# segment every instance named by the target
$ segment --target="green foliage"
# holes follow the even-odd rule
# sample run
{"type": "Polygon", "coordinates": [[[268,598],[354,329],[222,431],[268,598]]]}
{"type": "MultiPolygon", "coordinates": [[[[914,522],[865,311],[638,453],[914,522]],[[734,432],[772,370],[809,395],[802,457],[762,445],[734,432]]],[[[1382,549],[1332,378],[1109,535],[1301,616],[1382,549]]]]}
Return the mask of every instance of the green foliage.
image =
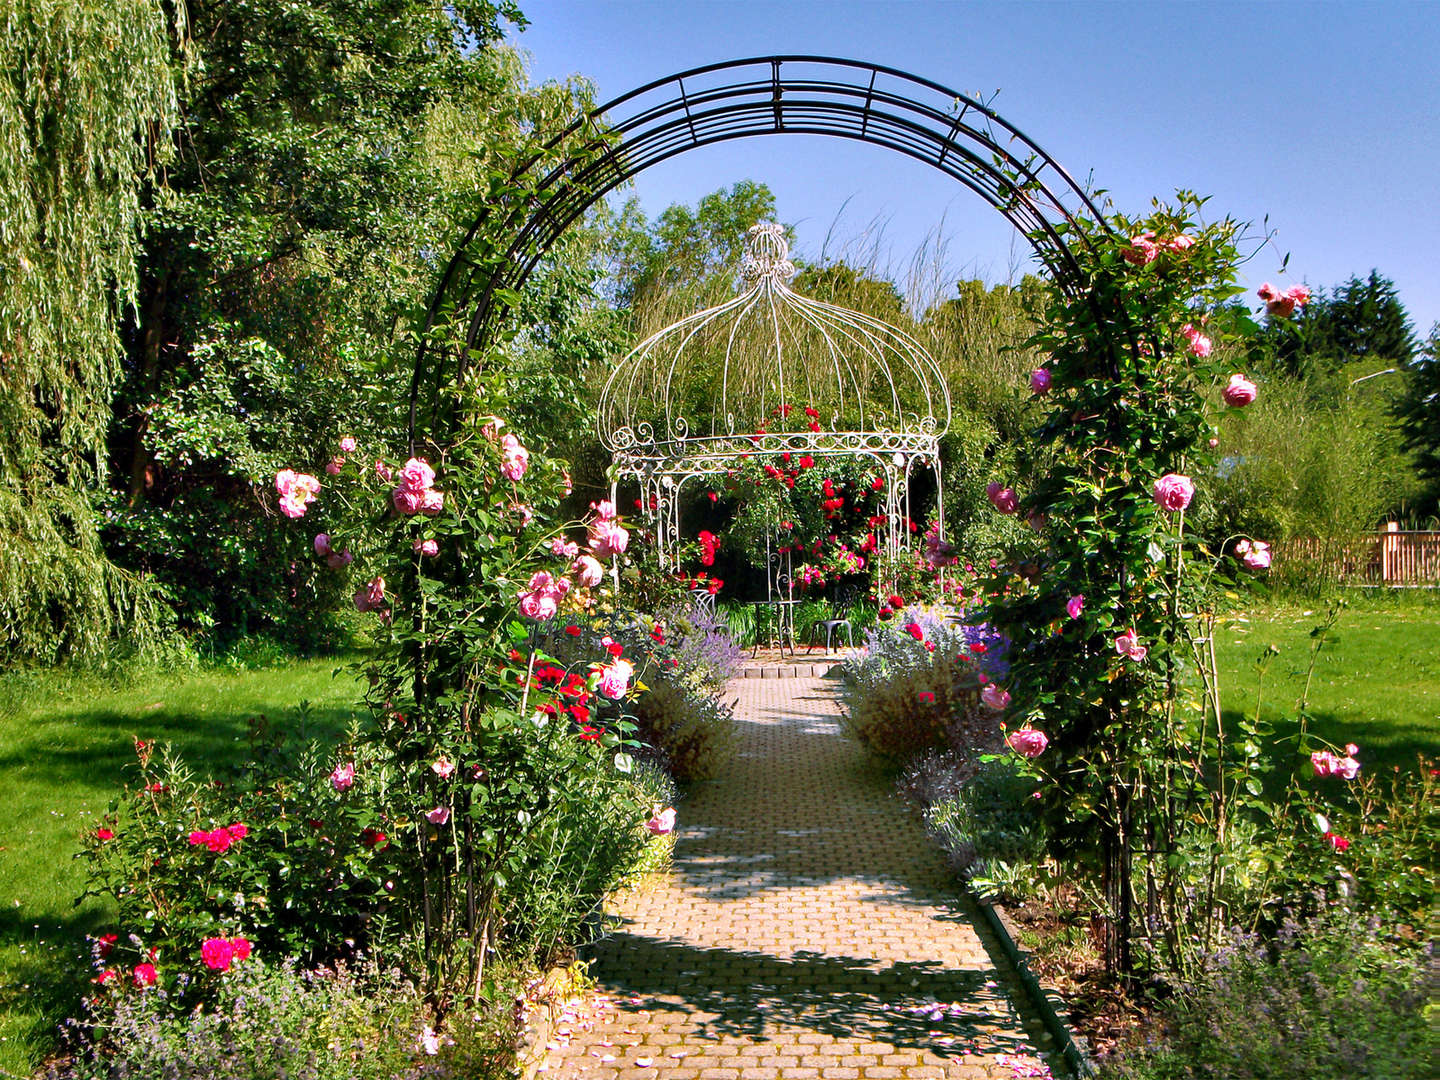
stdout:
{"type": "Polygon", "coordinates": [[[1203,974],[1163,1005],[1164,1037],[1124,1054],[1101,1070],[1105,1080],[1190,1080],[1209,1076],[1240,1080],[1340,1075],[1377,1080],[1416,1080],[1433,1075],[1434,1058],[1440,1043],[1431,1015],[1437,972],[1433,956],[1388,940],[1376,920],[1367,921],[1340,908],[1306,922],[1286,924],[1273,944],[1241,933],[1212,957],[1203,974]]]}

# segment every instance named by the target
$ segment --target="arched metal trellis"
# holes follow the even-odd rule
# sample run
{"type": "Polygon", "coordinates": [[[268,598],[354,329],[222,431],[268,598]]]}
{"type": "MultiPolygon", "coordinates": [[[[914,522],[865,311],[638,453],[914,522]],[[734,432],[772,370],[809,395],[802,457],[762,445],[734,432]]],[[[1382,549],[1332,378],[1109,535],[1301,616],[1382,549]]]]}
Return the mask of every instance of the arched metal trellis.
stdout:
{"type": "Polygon", "coordinates": [[[634,482],[639,488],[641,509],[653,531],[660,568],[678,570],[681,543],[680,512],[687,481],[734,474],[750,458],[800,463],[802,469],[832,459],[866,459],[883,482],[885,527],[877,547],[892,560],[904,545],[911,517],[910,478],[917,465],[933,469],[937,490],[938,528],[944,530],[939,440],[950,422],[950,400],[942,372],[928,352],[910,335],[871,316],[798,294],[786,284],[795,271],[781,225],[765,222],[749,229],[742,269],[743,287],[734,298],[679,319],[638,344],[613,370],[599,398],[599,429],[615,465],[613,483],[634,482]],[[686,412],[699,403],[709,414],[708,422],[686,412]]]}
{"type": "Polygon", "coordinates": [[[1080,215],[1102,220],[1086,192],[1036,143],[979,99],[901,70],[854,60],[812,56],[773,56],[721,62],[670,75],[625,94],[583,115],[518,168],[507,191],[481,211],[446,269],[428,310],[411,390],[411,433],[421,393],[430,386],[437,401],[444,381],[463,378],[471,357],[486,349],[502,326],[514,298],[552,243],[590,206],[614,188],[653,165],[699,147],[752,136],[798,134],[840,137],[890,149],[936,168],[977,194],[1015,225],[1062,288],[1081,296],[1087,283],[1068,247],[1077,235],[1066,228],[1080,215]]]}

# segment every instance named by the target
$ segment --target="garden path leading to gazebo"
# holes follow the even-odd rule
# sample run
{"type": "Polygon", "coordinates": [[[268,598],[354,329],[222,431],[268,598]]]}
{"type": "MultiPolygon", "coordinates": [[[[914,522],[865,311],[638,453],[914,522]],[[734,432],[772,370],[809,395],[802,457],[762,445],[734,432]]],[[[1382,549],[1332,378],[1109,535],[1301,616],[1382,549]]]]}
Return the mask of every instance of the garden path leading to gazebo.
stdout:
{"type": "Polygon", "coordinates": [[[1026,1014],[1018,981],[990,958],[999,948],[979,926],[979,914],[916,821],[897,803],[887,778],[860,746],[843,735],[834,679],[793,677],[740,678],[731,683],[741,739],[735,757],[715,780],[698,785],[679,808],[673,869],[612,900],[606,909],[620,924],[595,950],[591,969],[601,993],[565,1011],[551,1037],[544,1076],[590,1080],[653,1077],[669,1080],[879,1080],[883,1078],[1006,1078],[1047,1075],[1038,1055],[1052,1046],[1038,1019],[1026,1014]]]}

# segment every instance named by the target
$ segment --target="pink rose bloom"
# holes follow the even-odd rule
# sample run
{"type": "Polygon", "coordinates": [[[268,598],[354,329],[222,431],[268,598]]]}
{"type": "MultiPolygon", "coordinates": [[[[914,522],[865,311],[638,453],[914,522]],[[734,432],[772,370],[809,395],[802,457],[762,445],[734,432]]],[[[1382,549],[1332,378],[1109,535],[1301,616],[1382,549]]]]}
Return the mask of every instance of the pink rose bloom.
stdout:
{"type": "Polygon", "coordinates": [[[1309,299],[1309,291],[1304,285],[1297,286],[1286,292],[1281,292],[1267,281],[1257,291],[1257,295],[1266,305],[1267,314],[1284,318],[1292,315],[1297,306],[1303,306],[1309,299]]]}
{"type": "Polygon", "coordinates": [[[617,516],[617,509],[615,503],[609,500],[603,500],[597,503],[592,503],[591,507],[595,512],[596,519],[602,521],[607,521],[614,520],[617,516]]]}
{"type": "Polygon", "coordinates": [[[353,555],[348,548],[340,552],[331,552],[326,558],[326,563],[328,567],[334,570],[342,569],[350,564],[353,560],[353,555]]]}
{"type": "Polygon", "coordinates": [[[1338,760],[1337,765],[1337,771],[1344,779],[1353,780],[1360,770],[1360,763],[1353,757],[1347,756],[1338,760]]]}
{"type": "Polygon", "coordinates": [[[1148,232],[1132,238],[1131,244],[1121,252],[1123,257],[1133,265],[1140,266],[1148,265],[1156,259],[1159,253],[1159,246],[1154,243],[1154,232],[1148,232]]]}
{"type": "Polygon", "coordinates": [[[224,938],[209,938],[202,943],[202,959],[206,966],[217,971],[224,971],[228,970],[235,956],[235,950],[231,940],[224,938]]]}
{"type": "Polygon", "coordinates": [[[320,533],[315,536],[313,543],[314,549],[318,556],[326,556],[331,553],[330,536],[325,533],[320,533]]]}
{"type": "Polygon", "coordinates": [[[234,960],[243,962],[250,957],[252,949],[251,943],[245,937],[237,937],[230,939],[234,960]]]}
{"type": "Polygon", "coordinates": [[[381,460],[377,460],[375,464],[375,471],[377,476],[384,482],[390,482],[393,476],[392,470],[381,460]]]}
{"type": "Polygon", "coordinates": [[[1293,287],[1287,291],[1286,296],[1297,308],[1305,306],[1308,302],[1311,296],[1310,291],[1307,286],[1300,284],[1293,287]]]}
{"type": "Polygon", "coordinates": [[[382,577],[376,577],[364,588],[358,591],[354,596],[354,602],[357,610],[363,613],[379,610],[383,607],[385,598],[384,591],[385,584],[382,577]]]}
{"type": "Polygon", "coordinates": [[[981,699],[986,706],[997,711],[1002,711],[1008,706],[1011,700],[1011,694],[993,683],[985,686],[981,693],[981,699]]]}
{"type": "Polygon", "coordinates": [[[330,781],[335,791],[342,792],[353,786],[356,770],[353,762],[337,765],[330,775],[330,781]]]}
{"type": "Polygon", "coordinates": [[[1071,596],[1066,605],[1066,610],[1070,619],[1078,619],[1083,610],[1084,602],[1083,594],[1079,594],[1071,596]]]}
{"type": "Polygon", "coordinates": [[[278,494],[283,497],[290,496],[297,478],[297,473],[289,468],[277,472],[275,479],[275,487],[278,494]]]}
{"type": "Polygon", "coordinates": [[[214,829],[206,835],[206,848],[215,854],[224,853],[236,842],[227,829],[214,829]]]}
{"type": "Polygon", "coordinates": [[[676,812],[672,807],[667,807],[662,810],[655,811],[645,824],[646,829],[653,835],[666,835],[673,831],[676,818],[676,812]]]}
{"type": "Polygon", "coordinates": [[[597,585],[604,579],[604,567],[596,558],[587,554],[577,558],[573,564],[572,570],[579,584],[586,587],[593,587],[597,585]]]}
{"type": "Polygon", "coordinates": [[[1182,253],[1190,249],[1196,242],[1194,238],[1185,234],[1178,234],[1170,239],[1166,245],[1172,252],[1182,253]]]}
{"type": "Polygon", "coordinates": [[[352,435],[348,435],[341,438],[339,442],[339,448],[342,453],[352,453],[356,451],[357,447],[356,439],[352,435]]]}
{"type": "Polygon", "coordinates": [[[1211,437],[1207,443],[1208,447],[1213,450],[1219,447],[1219,439],[1216,437],[1211,437]]]}
{"type": "Polygon", "coordinates": [[[512,503],[510,509],[520,517],[521,527],[524,528],[530,524],[534,516],[533,511],[526,504],[512,503]]]}
{"type": "Polygon", "coordinates": [[[1204,358],[1210,355],[1213,347],[1211,339],[1191,324],[1186,324],[1182,329],[1182,334],[1188,339],[1190,352],[1197,357],[1204,358]]]}
{"type": "Polygon", "coordinates": [[[402,487],[415,492],[424,492],[434,485],[435,473],[433,469],[424,459],[410,458],[400,470],[400,483],[402,487]]]}
{"type": "Polygon", "coordinates": [[[596,690],[602,695],[613,700],[619,700],[627,694],[630,679],[634,671],[633,664],[622,658],[616,658],[610,664],[600,669],[600,677],[596,690]]]}
{"type": "Polygon", "coordinates": [[[1148,654],[1148,647],[1139,644],[1137,634],[1132,630],[1127,630],[1115,638],[1114,643],[1117,653],[1137,662],[1143,662],[1148,654]]]}
{"type": "Polygon", "coordinates": [[[501,474],[512,482],[518,483],[523,477],[528,469],[529,457],[528,451],[513,434],[507,434],[502,443],[502,457],[501,474]]]}
{"type": "Polygon", "coordinates": [[[304,499],[291,496],[285,496],[280,499],[278,504],[282,513],[289,518],[296,518],[304,516],[308,505],[304,499]]]}
{"type": "Polygon", "coordinates": [[[1226,404],[1235,407],[1243,407],[1248,405],[1256,399],[1257,393],[1257,386],[1241,374],[1232,374],[1228,383],[1222,390],[1222,397],[1226,404]]]}
{"type": "Polygon", "coordinates": [[[431,768],[434,773],[442,779],[447,778],[454,772],[455,765],[446,758],[442,757],[432,763],[431,768]]]}
{"type": "Polygon", "coordinates": [[[1167,473],[1155,482],[1153,493],[1155,501],[1163,508],[1170,511],[1183,511],[1191,504],[1195,491],[1194,485],[1189,478],[1181,474],[1167,473]]]}
{"type": "Polygon", "coordinates": [[[997,482],[992,481],[986,488],[987,496],[996,510],[1003,514],[1015,514],[1018,508],[1018,496],[1013,489],[1003,487],[997,482]]]}
{"type": "Polygon", "coordinates": [[[449,807],[437,806],[425,814],[426,819],[432,824],[439,825],[443,825],[447,823],[450,817],[451,812],[449,807]]]}
{"type": "Polygon", "coordinates": [[[574,559],[579,553],[578,544],[567,540],[563,537],[556,537],[549,545],[552,554],[563,558],[574,559]]]}
{"type": "Polygon", "coordinates": [[[155,985],[158,978],[157,970],[152,963],[141,963],[134,968],[133,977],[134,985],[138,988],[143,988],[155,985]]]}
{"type": "Polygon", "coordinates": [[[438,554],[438,542],[433,539],[418,540],[418,539],[414,542],[413,549],[417,554],[424,556],[434,556],[438,554]]]}
{"type": "Polygon", "coordinates": [[[428,515],[434,516],[443,510],[444,502],[444,494],[438,490],[428,489],[422,493],[420,510],[428,515]]]}
{"type": "Polygon", "coordinates": [[[1236,543],[1235,552],[1246,567],[1252,570],[1262,570],[1270,567],[1272,559],[1269,546],[1266,542],[1243,540],[1236,543]]]}
{"type": "Polygon", "coordinates": [[[1051,387],[1052,381],[1052,374],[1047,368],[1041,367],[1032,371],[1029,382],[1033,393],[1037,395],[1045,395],[1051,387]]]}
{"type": "Polygon", "coordinates": [[[343,467],[344,459],[340,457],[335,457],[328,462],[325,468],[328,474],[334,476],[339,475],[343,467]]]}
{"type": "Polygon", "coordinates": [[[1019,755],[1028,759],[1032,759],[1040,755],[1048,745],[1048,737],[1041,731],[1028,727],[1024,727],[1011,732],[1005,742],[1019,755]]]}
{"type": "Polygon", "coordinates": [[[392,501],[397,511],[405,515],[413,515],[421,510],[425,497],[425,493],[401,486],[392,490],[392,501]]]}
{"type": "Polygon", "coordinates": [[[602,559],[624,553],[628,546],[629,532],[612,520],[600,520],[591,525],[590,547],[597,557],[602,559]]]}
{"type": "Polygon", "coordinates": [[[228,827],[226,831],[233,840],[237,841],[245,838],[248,834],[248,827],[242,823],[235,823],[228,827]]]}

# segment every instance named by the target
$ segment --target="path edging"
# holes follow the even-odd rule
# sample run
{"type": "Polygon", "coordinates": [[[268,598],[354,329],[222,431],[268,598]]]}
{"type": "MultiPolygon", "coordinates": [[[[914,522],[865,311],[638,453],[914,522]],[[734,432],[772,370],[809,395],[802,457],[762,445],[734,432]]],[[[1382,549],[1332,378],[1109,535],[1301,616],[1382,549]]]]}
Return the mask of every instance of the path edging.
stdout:
{"type": "Polygon", "coordinates": [[[548,1057],[548,1046],[566,999],[574,994],[584,979],[577,979],[573,965],[557,965],[544,973],[524,1000],[525,1017],[516,1054],[516,1069],[521,1080],[534,1080],[548,1057]]]}
{"type": "Polygon", "coordinates": [[[1012,931],[1013,924],[1003,910],[971,892],[987,925],[998,941],[1005,956],[1017,974],[1026,994],[1049,1034],[1059,1048],[1067,1066],[1076,1077],[1089,1078],[1095,1076],[1096,1068],[1081,1040],[1073,1032],[1068,1022],[1068,1014],[1065,1003],[1057,994],[1044,988],[1028,964],[1029,953],[1020,947],[1012,931]]]}

